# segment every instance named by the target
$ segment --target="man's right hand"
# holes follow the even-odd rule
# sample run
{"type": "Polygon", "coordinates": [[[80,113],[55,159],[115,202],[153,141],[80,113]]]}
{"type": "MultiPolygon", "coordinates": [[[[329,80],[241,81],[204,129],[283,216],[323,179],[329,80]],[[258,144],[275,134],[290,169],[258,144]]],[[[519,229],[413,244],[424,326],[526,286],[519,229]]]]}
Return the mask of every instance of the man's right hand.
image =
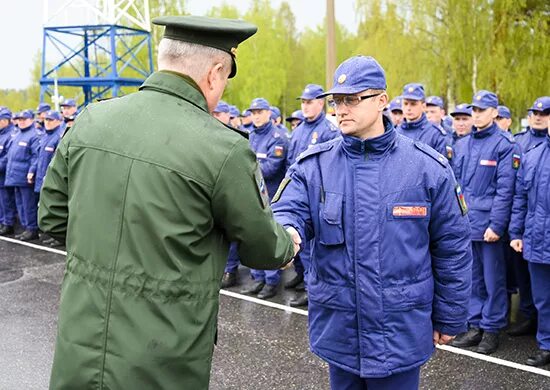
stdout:
{"type": "Polygon", "coordinates": [[[298,253],[300,249],[300,245],[302,242],[301,238],[299,234],[296,229],[292,227],[289,227],[285,230],[290,234],[294,244],[294,257],[298,253]]]}
{"type": "Polygon", "coordinates": [[[510,242],[510,245],[516,252],[521,253],[523,249],[523,241],[520,239],[515,239],[510,242]]]}

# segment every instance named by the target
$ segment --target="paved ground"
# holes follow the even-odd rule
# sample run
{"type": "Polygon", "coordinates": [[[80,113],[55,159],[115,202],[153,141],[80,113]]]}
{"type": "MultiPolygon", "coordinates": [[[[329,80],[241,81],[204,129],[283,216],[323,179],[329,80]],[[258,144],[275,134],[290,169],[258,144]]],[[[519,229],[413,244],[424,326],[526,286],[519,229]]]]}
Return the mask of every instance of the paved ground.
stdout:
{"type": "MultiPolygon", "coordinates": [[[[307,341],[307,316],[232,297],[221,296],[218,346],[215,352],[210,389],[216,390],[281,389],[329,389],[326,364],[309,352],[307,341]]],[[[0,390],[30,390],[47,388],[55,338],[56,314],[64,263],[64,256],[0,240],[0,390]]],[[[500,359],[497,364],[439,349],[422,371],[421,388],[443,390],[550,389],[550,377],[502,365],[508,361],[522,364],[536,346],[533,337],[524,337],[513,339],[503,335],[501,339],[502,348],[492,356],[500,359]]],[[[289,291],[283,291],[271,301],[285,304],[293,297],[289,291]]],[[[248,272],[241,269],[241,283],[248,283],[248,272]]],[[[292,277],[292,271],[286,271],[284,278],[292,277]]]]}

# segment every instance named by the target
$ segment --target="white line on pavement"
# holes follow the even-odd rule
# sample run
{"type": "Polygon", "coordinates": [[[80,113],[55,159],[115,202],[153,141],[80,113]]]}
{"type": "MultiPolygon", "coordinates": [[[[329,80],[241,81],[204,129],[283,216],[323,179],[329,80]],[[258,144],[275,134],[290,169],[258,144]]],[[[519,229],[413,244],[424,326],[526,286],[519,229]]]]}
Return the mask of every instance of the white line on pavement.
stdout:
{"type": "MultiPolygon", "coordinates": [[[[517,363],[502,359],[493,357],[446,345],[437,345],[438,349],[448,352],[469,357],[491,363],[528,372],[534,374],[550,377],[550,371],[517,363]]],[[[243,300],[269,307],[300,315],[307,316],[308,314],[307,310],[298,309],[285,305],[268,301],[221,289],[220,294],[234,298],[243,300]]],[[[61,255],[66,255],[65,251],[47,247],[10,238],[0,236],[0,240],[25,246],[61,255]]]]}

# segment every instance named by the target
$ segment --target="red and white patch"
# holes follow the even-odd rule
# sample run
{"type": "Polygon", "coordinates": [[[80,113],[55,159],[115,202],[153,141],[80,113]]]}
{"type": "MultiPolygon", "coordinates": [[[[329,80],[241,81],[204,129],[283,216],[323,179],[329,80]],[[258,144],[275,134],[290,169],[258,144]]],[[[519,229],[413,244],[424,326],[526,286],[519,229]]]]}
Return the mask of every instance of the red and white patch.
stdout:
{"type": "Polygon", "coordinates": [[[497,166],[497,161],[495,160],[480,160],[480,165],[484,166],[488,166],[495,167],[497,166]]]}
{"type": "Polygon", "coordinates": [[[428,213],[427,207],[423,206],[394,206],[392,211],[393,217],[426,217],[428,213]]]}

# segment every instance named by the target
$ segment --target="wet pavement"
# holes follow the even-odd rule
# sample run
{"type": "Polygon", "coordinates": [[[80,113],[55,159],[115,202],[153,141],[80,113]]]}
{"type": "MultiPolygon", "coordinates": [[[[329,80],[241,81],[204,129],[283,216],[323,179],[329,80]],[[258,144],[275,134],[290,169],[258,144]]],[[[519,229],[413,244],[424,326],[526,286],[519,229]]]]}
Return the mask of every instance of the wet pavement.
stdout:
{"type": "MultiPolygon", "coordinates": [[[[326,364],[309,351],[307,339],[307,317],[236,298],[221,295],[220,300],[219,331],[218,345],[215,350],[210,388],[216,390],[281,389],[329,389],[326,364]]],[[[0,390],[47,389],[55,339],[57,307],[64,264],[64,256],[0,240],[0,390]]],[[[421,389],[455,390],[550,389],[550,377],[515,369],[446,351],[438,350],[428,364],[422,369],[421,389]]],[[[533,337],[510,338],[504,333],[501,337],[501,349],[491,356],[522,364],[537,347],[533,337]]],[[[279,294],[270,301],[285,304],[293,297],[293,292],[280,288],[279,294]]],[[[240,272],[240,285],[230,290],[237,292],[250,281],[248,271],[243,268],[240,272]]],[[[287,280],[293,276],[293,271],[286,271],[282,279],[287,280]]]]}

